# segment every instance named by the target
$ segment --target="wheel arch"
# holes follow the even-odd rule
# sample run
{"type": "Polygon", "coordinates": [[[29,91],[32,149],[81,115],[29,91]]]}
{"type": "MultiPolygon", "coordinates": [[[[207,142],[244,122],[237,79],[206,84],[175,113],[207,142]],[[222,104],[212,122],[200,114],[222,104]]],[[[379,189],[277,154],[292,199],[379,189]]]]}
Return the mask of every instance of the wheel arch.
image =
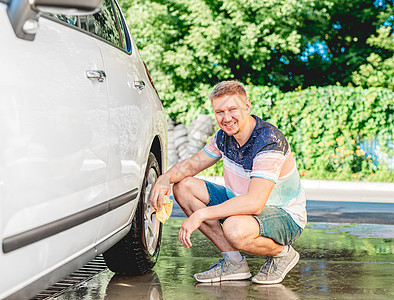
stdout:
{"type": "Polygon", "coordinates": [[[163,150],[164,148],[162,144],[162,142],[159,136],[155,136],[152,143],[151,147],[150,152],[152,152],[155,156],[159,165],[161,173],[162,175],[165,171],[165,164],[164,166],[165,159],[165,155],[163,150]]]}

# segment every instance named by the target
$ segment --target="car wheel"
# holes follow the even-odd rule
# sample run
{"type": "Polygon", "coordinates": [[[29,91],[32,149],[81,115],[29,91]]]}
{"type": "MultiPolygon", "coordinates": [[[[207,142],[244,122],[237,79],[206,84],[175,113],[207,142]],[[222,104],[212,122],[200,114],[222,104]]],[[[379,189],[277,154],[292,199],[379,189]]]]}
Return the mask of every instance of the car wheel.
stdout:
{"type": "Polygon", "coordinates": [[[132,222],[132,226],[130,232],[121,240],[103,254],[104,258],[109,269],[114,272],[119,274],[136,275],[140,275],[148,272],[155,264],[159,255],[162,225],[156,218],[156,211],[150,204],[149,199],[150,193],[160,173],[160,169],[157,161],[154,155],[150,152],[137,210],[132,222]]]}

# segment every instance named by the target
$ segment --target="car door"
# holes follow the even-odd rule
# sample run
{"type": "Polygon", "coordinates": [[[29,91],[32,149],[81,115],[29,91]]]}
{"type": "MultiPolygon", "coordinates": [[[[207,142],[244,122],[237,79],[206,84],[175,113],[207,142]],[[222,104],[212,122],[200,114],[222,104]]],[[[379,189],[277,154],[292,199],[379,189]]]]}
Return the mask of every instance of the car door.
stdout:
{"type": "Polygon", "coordinates": [[[123,203],[121,208],[114,210],[107,214],[102,234],[103,237],[110,235],[129,222],[137,204],[137,194],[141,188],[148,151],[147,146],[150,142],[151,118],[150,103],[146,96],[144,75],[145,71],[137,52],[132,49],[132,42],[123,18],[115,2],[107,0],[103,3],[103,8],[98,14],[87,17],[102,20],[100,34],[105,38],[98,41],[107,74],[106,82],[108,86],[110,115],[109,169],[107,175],[107,188],[109,200],[119,197],[131,197],[123,203]],[[111,32],[111,36],[104,34],[104,28],[106,33],[111,32]]]}
{"type": "Polygon", "coordinates": [[[2,276],[1,283],[3,289],[17,289],[27,282],[33,282],[49,271],[93,247],[103,223],[103,214],[107,210],[106,178],[108,163],[109,120],[107,90],[104,78],[104,68],[101,55],[96,40],[78,29],[76,18],[63,16],[40,17],[40,26],[34,41],[26,41],[15,37],[5,14],[0,19],[0,60],[1,67],[0,80],[0,194],[1,205],[0,234],[3,250],[0,254],[0,263],[2,270],[14,270],[7,276],[2,276]]]}

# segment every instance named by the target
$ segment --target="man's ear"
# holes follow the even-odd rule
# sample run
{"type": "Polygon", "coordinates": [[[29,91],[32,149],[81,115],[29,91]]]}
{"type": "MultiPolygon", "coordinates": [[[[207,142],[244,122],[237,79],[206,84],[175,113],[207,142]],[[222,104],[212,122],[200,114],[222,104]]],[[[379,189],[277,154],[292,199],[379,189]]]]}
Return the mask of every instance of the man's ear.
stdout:
{"type": "Polygon", "coordinates": [[[251,111],[251,100],[249,99],[246,100],[247,112],[250,113],[251,111]]]}

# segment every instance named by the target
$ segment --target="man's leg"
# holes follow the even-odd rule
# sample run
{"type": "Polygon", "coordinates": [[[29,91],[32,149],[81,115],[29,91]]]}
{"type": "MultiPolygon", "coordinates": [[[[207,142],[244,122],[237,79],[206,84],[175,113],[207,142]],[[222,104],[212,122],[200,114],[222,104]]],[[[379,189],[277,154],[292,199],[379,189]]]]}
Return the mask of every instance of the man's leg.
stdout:
{"type": "Polygon", "coordinates": [[[235,248],[252,254],[264,256],[266,255],[270,256],[274,256],[279,254],[284,250],[284,246],[279,244],[275,242],[269,238],[260,236],[260,229],[259,224],[254,217],[250,216],[234,216],[226,219],[223,225],[224,233],[227,241],[235,248]]]}
{"type": "MultiPolygon", "coordinates": [[[[218,220],[207,220],[200,225],[199,230],[212,241],[212,242],[222,253],[224,257],[215,264],[208,271],[201,273],[194,274],[195,279],[200,282],[216,282],[224,280],[239,280],[251,278],[251,275],[246,260],[239,254],[238,250],[231,246],[224,235],[222,226],[218,220]],[[233,260],[234,256],[241,258],[238,260],[233,260]]],[[[205,182],[199,179],[189,177],[174,185],[173,188],[174,197],[175,199],[187,216],[189,216],[194,212],[199,209],[206,207],[209,202],[211,197],[216,195],[210,196],[205,182]]],[[[211,186],[210,193],[214,192],[211,186]]]]}
{"type": "MultiPolygon", "coordinates": [[[[200,179],[192,177],[188,177],[173,186],[173,191],[175,199],[187,216],[189,216],[197,210],[206,207],[210,199],[209,194],[204,181],[200,179]]],[[[209,220],[202,223],[199,229],[205,236],[209,238],[212,242],[221,252],[230,251],[236,251],[236,249],[230,245],[224,236],[222,226],[218,220],[209,220]]]]}
{"type": "MultiPolygon", "coordinates": [[[[271,238],[260,236],[260,225],[254,217],[250,216],[234,216],[226,219],[223,225],[224,233],[229,243],[234,247],[249,253],[266,256],[266,260],[257,275],[253,277],[252,281],[256,283],[265,284],[275,284],[281,282],[289,271],[296,265],[299,259],[299,254],[291,246],[278,244],[273,240],[271,238]]],[[[281,222],[279,218],[275,222],[281,222]]],[[[275,227],[274,223],[272,227],[275,227]]]]}

